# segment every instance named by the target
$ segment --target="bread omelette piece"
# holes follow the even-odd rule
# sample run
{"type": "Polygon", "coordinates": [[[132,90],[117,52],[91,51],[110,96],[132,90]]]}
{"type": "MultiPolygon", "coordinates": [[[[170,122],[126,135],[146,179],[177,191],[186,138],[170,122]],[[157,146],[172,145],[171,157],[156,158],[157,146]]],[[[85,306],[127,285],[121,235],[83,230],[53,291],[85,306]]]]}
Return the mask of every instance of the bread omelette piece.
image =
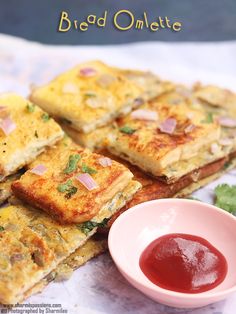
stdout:
{"type": "Polygon", "coordinates": [[[153,100],[147,103],[126,117],[122,118],[117,121],[117,129],[113,133],[109,143],[108,148],[111,152],[127,160],[132,164],[136,165],[141,169],[150,174],[168,183],[171,183],[177,180],[182,176],[206,164],[223,157],[225,153],[221,146],[217,146],[217,150],[212,150],[212,144],[216,143],[220,138],[221,130],[219,123],[214,119],[210,119],[207,113],[200,108],[196,109],[184,103],[174,105],[153,100]]]}
{"type": "Polygon", "coordinates": [[[27,100],[15,94],[1,94],[0,97],[0,181],[4,181],[4,178],[14,173],[19,169],[34,160],[36,156],[40,154],[46,147],[52,145],[62,138],[64,133],[58,124],[54,120],[50,118],[48,114],[43,111],[38,107],[31,103],[27,100]]]}
{"type": "Polygon", "coordinates": [[[53,281],[58,282],[68,280],[72,275],[74,270],[75,270],[82,266],[87,262],[93,258],[103,253],[107,250],[107,241],[106,237],[97,237],[95,233],[95,235],[88,239],[85,244],[84,244],[62,262],[50,273],[39,282],[30,289],[24,293],[23,298],[21,301],[22,302],[29,297],[33,295],[43,291],[46,286],[53,281]]]}
{"type": "MultiPolygon", "coordinates": [[[[13,193],[19,198],[33,205],[42,209],[59,221],[65,223],[78,223],[83,222],[101,217],[106,218],[107,213],[112,203],[117,200],[132,180],[133,174],[124,166],[115,161],[109,161],[109,165],[104,165],[104,156],[96,154],[73,143],[66,147],[60,144],[40,155],[30,166],[23,176],[12,184],[13,193]],[[42,172],[38,173],[37,168],[43,168],[42,172]]],[[[130,198],[137,191],[136,190],[131,192],[130,198]]]]}
{"type": "Polygon", "coordinates": [[[21,300],[24,293],[30,289],[52,271],[62,261],[71,254],[87,240],[96,231],[96,227],[86,234],[76,225],[71,225],[63,226],[56,222],[46,214],[44,212],[18,204],[5,207],[0,209],[0,296],[0,303],[7,304],[15,304],[21,300]]]}
{"type": "Polygon", "coordinates": [[[110,67],[103,63],[98,61],[93,61],[81,64],[57,77],[47,85],[34,89],[31,94],[30,99],[53,116],[58,118],[62,118],[76,130],[88,133],[99,127],[107,124],[115,118],[131,111],[131,109],[140,105],[139,98],[143,91],[141,87],[128,79],[119,71],[110,67]]]}
{"type": "MultiPolygon", "coordinates": [[[[161,104],[166,103],[170,105],[175,105],[184,104],[190,108],[196,109],[205,112],[206,117],[206,121],[210,122],[212,119],[219,122],[221,130],[219,139],[212,144],[210,150],[217,154],[220,153],[221,157],[227,157],[236,151],[236,106],[233,105],[233,98],[235,102],[235,94],[227,90],[214,86],[203,86],[197,82],[192,89],[181,84],[175,85],[173,89],[155,98],[156,104],[160,103],[161,104]]],[[[206,155],[206,160],[208,160],[208,156],[206,155]]]]}
{"type": "MultiPolygon", "coordinates": [[[[53,271],[55,271],[58,265],[73,253],[87,241],[96,231],[99,226],[103,226],[112,215],[126,204],[140,187],[139,182],[131,181],[122,192],[116,194],[109,204],[109,207],[104,206],[98,215],[91,220],[78,224],[69,224],[63,225],[56,221],[51,217],[42,211],[26,205],[14,197],[9,200],[12,205],[0,209],[0,303],[7,304],[15,304],[25,299],[31,289],[53,271]]],[[[77,266],[76,256],[72,255],[68,263],[75,267],[77,266]]],[[[92,251],[88,257],[94,255],[92,251]]]]}

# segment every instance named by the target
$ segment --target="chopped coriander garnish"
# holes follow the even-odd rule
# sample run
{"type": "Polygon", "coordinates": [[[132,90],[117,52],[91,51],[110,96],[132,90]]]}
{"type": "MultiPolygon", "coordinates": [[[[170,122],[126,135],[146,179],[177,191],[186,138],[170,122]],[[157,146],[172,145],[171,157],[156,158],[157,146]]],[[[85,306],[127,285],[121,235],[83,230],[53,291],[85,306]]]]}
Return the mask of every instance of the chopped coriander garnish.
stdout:
{"type": "Polygon", "coordinates": [[[67,174],[69,174],[73,172],[77,169],[79,160],[81,159],[81,156],[78,154],[74,154],[76,155],[70,155],[69,160],[65,169],[64,168],[64,173],[67,174]]]}
{"type": "Polygon", "coordinates": [[[215,189],[216,200],[215,201],[215,205],[229,212],[230,213],[235,213],[236,211],[236,185],[231,186],[227,184],[219,184],[215,189]]]}
{"type": "Polygon", "coordinates": [[[26,107],[27,111],[30,113],[34,112],[35,110],[35,105],[30,103],[28,103],[26,107]]]}
{"type": "Polygon", "coordinates": [[[83,223],[79,225],[78,224],[78,228],[86,235],[88,235],[90,232],[91,231],[97,226],[97,223],[90,221],[88,221],[83,223]]]}
{"type": "Polygon", "coordinates": [[[72,185],[72,180],[68,180],[66,183],[62,183],[58,185],[57,189],[58,191],[63,193],[66,192],[67,192],[67,191],[72,185]]]}
{"type": "Polygon", "coordinates": [[[4,231],[6,229],[2,226],[0,226],[0,232],[4,231]]]}
{"type": "Polygon", "coordinates": [[[232,164],[231,162],[226,162],[224,165],[224,169],[228,169],[232,164]]]}
{"type": "Polygon", "coordinates": [[[107,227],[107,224],[110,219],[111,218],[104,218],[102,222],[98,223],[98,227],[105,228],[103,227],[107,227]]]}
{"type": "Polygon", "coordinates": [[[96,97],[96,94],[94,93],[90,93],[88,92],[84,94],[86,97],[96,97]]]}
{"type": "Polygon", "coordinates": [[[213,123],[214,121],[213,117],[213,113],[209,112],[208,112],[205,119],[200,122],[205,123],[213,123]]]}
{"type": "Polygon", "coordinates": [[[34,135],[37,139],[38,138],[38,134],[37,130],[35,130],[34,135]]]}
{"type": "Polygon", "coordinates": [[[102,227],[100,228],[106,227],[107,223],[109,220],[110,219],[106,218],[104,219],[103,220],[103,221],[99,223],[91,221],[88,221],[78,225],[76,226],[86,235],[87,235],[96,227],[102,227]]]}
{"type": "Polygon", "coordinates": [[[48,122],[50,120],[50,116],[46,113],[43,113],[41,116],[41,117],[44,122],[48,122]]]}
{"type": "Polygon", "coordinates": [[[70,199],[72,196],[72,195],[76,194],[77,190],[78,190],[75,186],[71,186],[67,191],[66,195],[65,196],[66,199],[70,199]]]}
{"type": "Polygon", "coordinates": [[[120,130],[119,128],[120,132],[127,134],[132,134],[137,130],[135,129],[134,129],[128,126],[123,126],[125,127],[121,127],[120,130]]]}
{"type": "Polygon", "coordinates": [[[69,138],[69,137],[65,132],[63,139],[63,144],[66,148],[68,145],[67,139],[69,138]]]}
{"type": "Polygon", "coordinates": [[[82,169],[82,172],[90,174],[94,174],[97,173],[97,170],[96,170],[92,168],[91,168],[85,164],[83,162],[82,166],[81,171],[82,169]]]}
{"type": "Polygon", "coordinates": [[[62,193],[66,193],[65,198],[69,199],[70,198],[76,193],[78,189],[74,186],[72,184],[72,180],[69,180],[65,183],[59,184],[57,188],[58,191],[62,193]]]}

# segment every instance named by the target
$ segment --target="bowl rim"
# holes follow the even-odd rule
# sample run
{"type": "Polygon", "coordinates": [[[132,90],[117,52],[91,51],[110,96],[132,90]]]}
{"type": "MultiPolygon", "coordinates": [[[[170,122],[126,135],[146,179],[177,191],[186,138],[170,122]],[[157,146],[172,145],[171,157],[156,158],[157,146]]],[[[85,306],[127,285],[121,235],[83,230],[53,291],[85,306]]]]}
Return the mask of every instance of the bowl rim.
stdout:
{"type": "Polygon", "coordinates": [[[170,202],[171,204],[176,203],[194,203],[202,207],[204,207],[217,212],[235,221],[236,225],[236,217],[226,211],[211,204],[205,203],[201,201],[188,199],[178,198],[164,198],[160,199],[148,201],[138,204],[130,208],[119,216],[112,225],[109,231],[108,238],[108,246],[110,254],[114,262],[122,274],[123,273],[132,281],[133,281],[138,285],[134,287],[138,288],[139,285],[145,289],[151,290],[154,293],[159,294],[166,295],[180,299],[197,300],[203,300],[203,299],[223,297],[236,291],[236,283],[233,287],[219,291],[214,292],[214,289],[209,290],[201,293],[192,294],[190,293],[176,292],[171,290],[165,289],[151,283],[150,280],[150,285],[138,280],[129,274],[117,261],[116,257],[116,253],[114,252],[112,244],[113,240],[113,234],[119,229],[119,225],[127,216],[132,215],[133,212],[137,210],[141,210],[149,204],[153,204],[166,203],[170,202]]]}

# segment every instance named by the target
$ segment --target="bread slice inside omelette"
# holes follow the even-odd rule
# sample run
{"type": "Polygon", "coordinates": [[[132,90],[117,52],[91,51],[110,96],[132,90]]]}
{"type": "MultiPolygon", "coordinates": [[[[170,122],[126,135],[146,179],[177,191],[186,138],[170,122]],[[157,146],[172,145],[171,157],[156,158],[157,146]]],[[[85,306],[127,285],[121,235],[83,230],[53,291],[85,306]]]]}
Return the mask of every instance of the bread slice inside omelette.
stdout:
{"type": "Polygon", "coordinates": [[[173,105],[152,100],[141,107],[141,114],[151,113],[151,115],[157,119],[148,119],[140,117],[136,118],[134,112],[127,116],[118,120],[116,132],[113,133],[109,143],[108,148],[111,152],[137,166],[144,171],[169,183],[176,181],[182,176],[212,161],[222,158],[225,154],[224,148],[219,146],[219,149],[212,151],[212,144],[217,142],[220,138],[221,130],[220,126],[216,120],[209,119],[205,111],[200,108],[196,109],[184,103],[173,105]],[[168,126],[164,126],[170,122],[172,127],[174,122],[174,127],[171,131],[168,126]]]}
{"type": "Polygon", "coordinates": [[[96,154],[73,143],[65,147],[60,143],[39,156],[34,162],[30,164],[29,169],[20,178],[12,184],[13,193],[19,198],[36,207],[40,208],[62,223],[78,223],[87,221],[99,215],[103,210],[108,211],[113,199],[118,196],[128,186],[132,179],[133,175],[126,167],[115,161],[109,160],[109,164],[104,166],[103,162],[105,157],[101,155],[96,154]],[[34,173],[38,167],[43,168],[43,172],[39,174],[34,173]]]}

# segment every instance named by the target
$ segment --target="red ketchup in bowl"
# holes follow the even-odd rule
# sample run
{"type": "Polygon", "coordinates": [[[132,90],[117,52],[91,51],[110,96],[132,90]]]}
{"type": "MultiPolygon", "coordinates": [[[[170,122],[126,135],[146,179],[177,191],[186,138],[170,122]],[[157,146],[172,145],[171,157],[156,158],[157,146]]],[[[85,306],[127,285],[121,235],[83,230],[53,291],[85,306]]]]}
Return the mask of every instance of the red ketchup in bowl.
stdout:
{"type": "Polygon", "coordinates": [[[158,286],[165,289],[185,293],[200,293],[214,288],[220,284],[226,277],[228,267],[227,262],[223,254],[216,249],[213,245],[203,238],[194,235],[174,233],[175,234],[168,234],[158,238],[149,244],[141,255],[139,263],[141,270],[149,280],[158,286]]]}

